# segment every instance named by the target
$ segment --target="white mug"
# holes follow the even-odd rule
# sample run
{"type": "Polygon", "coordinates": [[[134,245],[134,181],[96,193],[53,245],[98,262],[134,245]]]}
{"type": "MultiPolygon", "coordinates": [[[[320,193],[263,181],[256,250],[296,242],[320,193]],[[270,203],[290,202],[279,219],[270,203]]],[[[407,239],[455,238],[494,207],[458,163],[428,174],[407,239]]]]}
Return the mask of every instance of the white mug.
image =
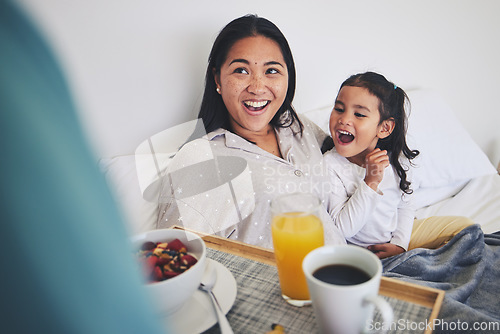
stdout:
{"type": "Polygon", "coordinates": [[[374,305],[376,306],[381,314],[385,324],[390,324],[393,319],[393,312],[391,306],[382,298],[378,294],[382,272],[382,265],[380,259],[371,252],[361,247],[350,245],[331,245],[321,247],[312,251],[304,258],[302,266],[306,279],[315,314],[321,333],[359,334],[367,331],[368,325],[373,316],[374,305]],[[342,272],[358,271],[362,271],[355,277],[361,279],[354,284],[355,279],[348,275],[347,282],[337,281],[342,272]],[[331,271],[322,280],[318,278],[320,268],[331,271]]]}

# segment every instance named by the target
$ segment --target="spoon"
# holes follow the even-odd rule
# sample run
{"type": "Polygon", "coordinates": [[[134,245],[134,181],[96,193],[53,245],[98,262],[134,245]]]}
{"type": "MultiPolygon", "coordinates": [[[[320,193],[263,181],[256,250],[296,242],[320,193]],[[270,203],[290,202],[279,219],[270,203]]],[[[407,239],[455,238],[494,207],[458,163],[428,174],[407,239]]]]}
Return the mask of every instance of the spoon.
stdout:
{"type": "Polygon", "coordinates": [[[199,289],[205,292],[207,292],[211,299],[213,307],[214,307],[219,325],[222,334],[232,334],[233,332],[228,321],[219,304],[212,290],[215,284],[217,277],[217,273],[210,261],[207,261],[207,267],[203,276],[200,284],[199,289]]]}

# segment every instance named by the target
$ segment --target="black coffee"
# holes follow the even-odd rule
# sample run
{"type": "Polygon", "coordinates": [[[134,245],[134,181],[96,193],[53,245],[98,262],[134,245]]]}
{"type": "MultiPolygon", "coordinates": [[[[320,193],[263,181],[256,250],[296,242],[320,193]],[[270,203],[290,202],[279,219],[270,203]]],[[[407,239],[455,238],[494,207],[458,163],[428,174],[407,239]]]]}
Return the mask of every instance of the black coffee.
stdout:
{"type": "Polygon", "coordinates": [[[358,268],[349,265],[339,264],[330,265],[324,266],[314,271],[313,276],[318,279],[324,282],[336,285],[354,285],[363,283],[367,281],[371,278],[366,272],[358,268]]]}

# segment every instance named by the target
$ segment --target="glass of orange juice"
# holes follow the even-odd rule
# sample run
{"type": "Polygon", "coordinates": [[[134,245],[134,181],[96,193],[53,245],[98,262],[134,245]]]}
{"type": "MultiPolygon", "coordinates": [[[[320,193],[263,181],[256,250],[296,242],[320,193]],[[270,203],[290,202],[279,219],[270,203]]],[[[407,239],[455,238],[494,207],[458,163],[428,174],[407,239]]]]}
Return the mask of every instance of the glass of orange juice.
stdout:
{"type": "Polygon", "coordinates": [[[272,224],[271,225],[274,250],[282,295],[289,304],[300,307],[311,303],[308,291],[306,280],[302,270],[302,262],[305,256],[312,250],[324,245],[324,235],[323,226],[319,216],[319,211],[321,207],[321,203],[319,199],[312,194],[306,193],[293,193],[279,196],[271,201],[272,224]]]}

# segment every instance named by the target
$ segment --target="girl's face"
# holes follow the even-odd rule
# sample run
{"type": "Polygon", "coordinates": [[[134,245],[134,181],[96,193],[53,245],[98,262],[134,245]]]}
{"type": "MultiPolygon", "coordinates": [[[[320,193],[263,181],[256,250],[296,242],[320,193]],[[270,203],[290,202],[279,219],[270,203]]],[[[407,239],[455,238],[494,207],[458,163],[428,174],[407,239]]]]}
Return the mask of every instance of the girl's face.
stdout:
{"type": "Polygon", "coordinates": [[[345,157],[350,161],[359,165],[364,165],[366,155],[375,149],[378,139],[387,137],[392,130],[394,124],[392,118],[380,123],[379,99],[368,91],[366,88],[359,87],[343,86],[337,97],[334,108],[331,114],[329,125],[336,149],[339,154],[345,157]]]}
{"type": "Polygon", "coordinates": [[[288,88],[288,70],[279,45],[271,39],[261,36],[243,38],[236,42],[231,48],[224,63],[221,67],[220,73],[215,75],[216,83],[225,105],[229,113],[230,123],[234,132],[245,137],[254,135],[258,133],[266,133],[270,128],[269,123],[284,102],[288,88]]]}

